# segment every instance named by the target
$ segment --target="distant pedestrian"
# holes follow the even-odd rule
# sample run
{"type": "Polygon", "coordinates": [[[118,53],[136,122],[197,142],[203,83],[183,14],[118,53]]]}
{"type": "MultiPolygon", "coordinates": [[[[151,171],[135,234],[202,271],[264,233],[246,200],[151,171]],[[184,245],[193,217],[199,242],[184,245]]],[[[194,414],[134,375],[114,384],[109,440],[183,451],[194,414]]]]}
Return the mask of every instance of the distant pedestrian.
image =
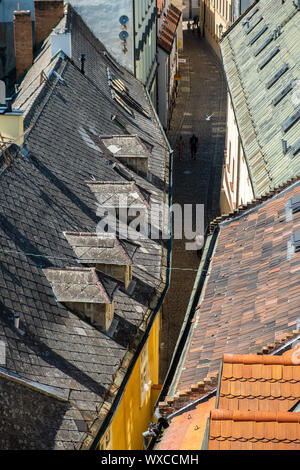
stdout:
{"type": "Polygon", "coordinates": [[[184,146],[184,142],[182,136],[183,135],[180,135],[177,141],[177,152],[179,161],[181,161],[183,153],[184,146]]]}
{"type": "Polygon", "coordinates": [[[190,143],[191,157],[194,161],[196,159],[196,155],[198,146],[198,138],[197,138],[194,133],[190,139],[190,143]]]}
{"type": "Polygon", "coordinates": [[[187,27],[190,32],[191,26],[190,21],[188,21],[187,26],[187,27]]]}

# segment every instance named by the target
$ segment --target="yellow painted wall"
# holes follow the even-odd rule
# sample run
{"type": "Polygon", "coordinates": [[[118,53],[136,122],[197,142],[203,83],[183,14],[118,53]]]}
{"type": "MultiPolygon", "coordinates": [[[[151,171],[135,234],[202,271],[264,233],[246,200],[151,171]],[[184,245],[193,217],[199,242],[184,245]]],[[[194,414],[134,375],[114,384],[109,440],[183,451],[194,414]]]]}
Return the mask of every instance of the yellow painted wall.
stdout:
{"type": "MultiPolygon", "coordinates": [[[[142,433],[148,429],[153,413],[153,406],[157,397],[158,393],[157,387],[149,388],[142,407],[141,408],[140,365],[140,358],[138,358],[127,385],[120,404],[114,416],[110,426],[112,437],[112,450],[138,450],[143,449],[143,438],[142,433]]],[[[159,312],[152,327],[148,340],[148,352],[149,376],[152,385],[158,385],[159,361],[159,336],[160,314],[159,312]]]]}
{"type": "Polygon", "coordinates": [[[23,116],[19,114],[18,115],[8,114],[0,115],[0,133],[6,144],[9,141],[14,141],[14,143],[20,146],[24,143],[24,138],[23,134],[24,132],[23,123],[23,116]]]}

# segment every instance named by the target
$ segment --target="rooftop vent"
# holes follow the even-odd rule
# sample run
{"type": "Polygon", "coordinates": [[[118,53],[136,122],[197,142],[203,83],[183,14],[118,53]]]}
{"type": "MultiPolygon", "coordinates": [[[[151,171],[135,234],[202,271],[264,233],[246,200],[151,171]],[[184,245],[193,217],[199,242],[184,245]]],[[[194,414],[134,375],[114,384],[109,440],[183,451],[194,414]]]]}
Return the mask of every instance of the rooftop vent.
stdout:
{"type": "Polygon", "coordinates": [[[286,139],[282,138],[281,140],[282,144],[282,149],[284,154],[287,152],[288,148],[286,139]]]}
{"type": "Polygon", "coordinates": [[[86,54],[85,53],[81,53],[80,60],[81,66],[80,70],[82,74],[85,74],[85,68],[84,66],[86,58],[86,54]]]}

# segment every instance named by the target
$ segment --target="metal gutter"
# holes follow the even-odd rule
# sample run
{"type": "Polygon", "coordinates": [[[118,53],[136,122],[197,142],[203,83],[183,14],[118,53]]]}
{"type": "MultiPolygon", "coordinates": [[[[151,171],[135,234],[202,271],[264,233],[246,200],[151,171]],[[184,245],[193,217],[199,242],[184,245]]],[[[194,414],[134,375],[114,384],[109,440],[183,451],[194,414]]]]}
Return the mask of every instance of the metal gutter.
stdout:
{"type": "Polygon", "coordinates": [[[206,242],[202,257],[194,284],[190,299],[180,333],[174,351],[168,372],[160,394],[157,401],[156,405],[165,398],[169,391],[171,395],[174,391],[177,374],[176,373],[183,358],[182,356],[191,328],[191,321],[194,316],[204,284],[210,261],[215,245],[220,227],[217,226],[212,234],[208,236],[206,242]]]}
{"type": "MultiPolygon", "coordinates": [[[[97,450],[98,446],[103,435],[111,423],[113,417],[119,406],[125,391],[126,387],[136,363],[145,344],[148,339],[150,332],[162,305],[169,287],[171,270],[172,239],[170,235],[167,247],[168,252],[167,255],[167,268],[166,285],[149,323],[148,324],[142,339],[136,350],[133,358],[127,370],[124,378],[111,407],[106,416],[91,445],[88,450],[97,450]]],[[[173,171],[173,151],[171,148],[154,107],[148,90],[144,87],[151,106],[164,139],[167,148],[169,152],[170,159],[169,168],[169,192],[168,190],[169,199],[168,204],[170,209],[172,202],[172,193],[173,185],[172,187],[173,171]]],[[[169,211],[169,225],[172,220],[171,215],[171,211],[169,211]]]]}

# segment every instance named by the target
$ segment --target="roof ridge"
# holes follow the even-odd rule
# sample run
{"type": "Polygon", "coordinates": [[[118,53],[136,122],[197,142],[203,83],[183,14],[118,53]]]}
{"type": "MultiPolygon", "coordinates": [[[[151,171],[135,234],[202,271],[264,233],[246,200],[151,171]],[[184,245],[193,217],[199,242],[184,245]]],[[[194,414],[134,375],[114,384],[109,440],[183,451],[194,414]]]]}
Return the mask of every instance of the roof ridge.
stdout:
{"type": "MultiPolygon", "coordinates": [[[[112,300],[112,298],[110,298],[109,294],[102,281],[99,277],[98,274],[99,271],[95,268],[91,268],[92,274],[93,279],[106,299],[107,299],[110,304],[112,300]]],[[[101,272],[100,272],[100,274],[105,274],[101,272]]],[[[112,296],[113,298],[113,293],[112,296]]]]}
{"type": "Polygon", "coordinates": [[[223,40],[228,34],[251,10],[260,0],[254,0],[245,11],[241,14],[223,34],[221,39],[220,42],[224,41],[223,40]]]}
{"type": "Polygon", "coordinates": [[[259,421],[263,422],[268,421],[283,422],[296,423],[300,423],[300,414],[295,412],[265,411],[243,411],[237,410],[233,411],[231,410],[217,409],[213,409],[210,413],[210,420],[221,420],[244,421],[259,421]]]}
{"type": "Polygon", "coordinates": [[[233,220],[238,217],[244,213],[248,210],[252,209],[258,206],[264,202],[271,199],[271,198],[276,196],[286,189],[291,186],[295,183],[300,182],[300,174],[289,179],[286,183],[283,183],[265,193],[258,198],[253,199],[249,202],[241,205],[236,209],[229,213],[222,214],[211,221],[209,228],[211,234],[215,228],[222,222],[233,220]]]}
{"type": "Polygon", "coordinates": [[[283,355],[279,356],[263,354],[262,355],[250,354],[241,355],[237,354],[224,354],[223,363],[240,364],[263,364],[267,365],[271,364],[276,365],[300,365],[300,364],[295,363],[291,357],[283,355]]]}

